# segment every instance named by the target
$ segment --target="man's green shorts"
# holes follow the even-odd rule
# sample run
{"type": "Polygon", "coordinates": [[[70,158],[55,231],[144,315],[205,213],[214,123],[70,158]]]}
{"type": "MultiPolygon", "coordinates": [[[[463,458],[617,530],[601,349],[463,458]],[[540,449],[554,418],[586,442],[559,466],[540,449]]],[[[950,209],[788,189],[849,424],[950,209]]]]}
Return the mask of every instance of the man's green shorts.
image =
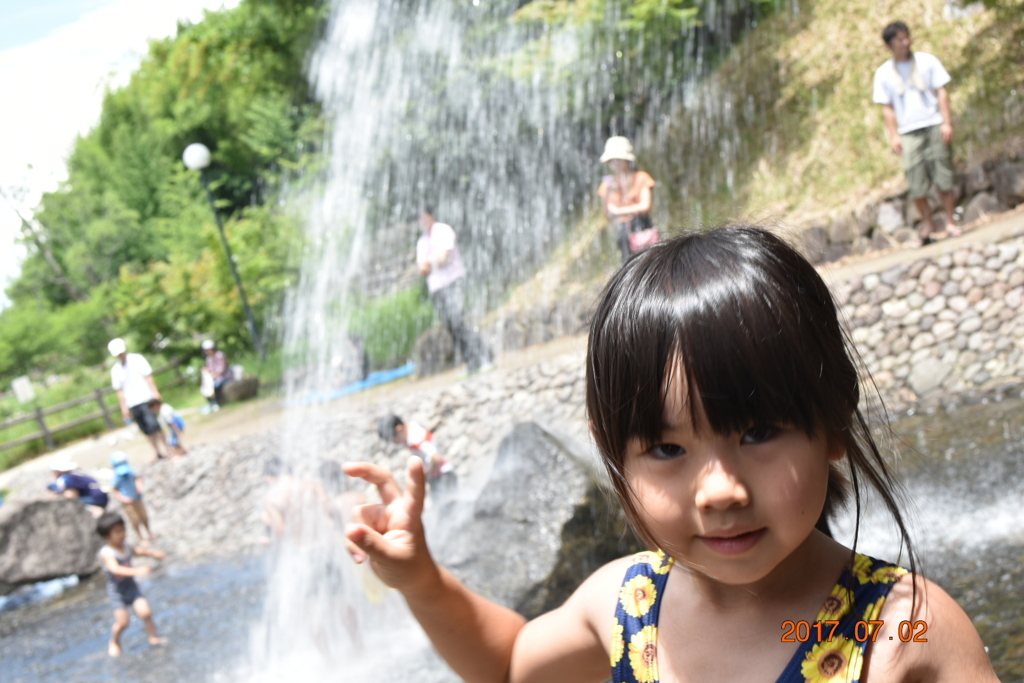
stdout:
{"type": "Polygon", "coordinates": [[[940,124],[906,133],[901,135],[903,150],[903,160],[909,191],[909,198],[914,199],[928,196],[933,182],[942,193],[952,189],[954,181],[954,171],[950,156],[950,147],[943,142],[940,124]]]}

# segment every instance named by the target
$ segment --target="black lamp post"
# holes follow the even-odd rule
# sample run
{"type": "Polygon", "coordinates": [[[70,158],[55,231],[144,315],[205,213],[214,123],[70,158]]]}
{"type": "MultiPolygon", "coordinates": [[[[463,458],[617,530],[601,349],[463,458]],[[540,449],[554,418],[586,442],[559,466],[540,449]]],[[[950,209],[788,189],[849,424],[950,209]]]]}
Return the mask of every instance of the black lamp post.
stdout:
{"type": "Polygon", "coordinates": [[[216,221],[222,243],[225,250],[230,268],[239,292],[240,297],[249,325],[255,348],[260,357],[264,357],[264,351],[260,336],[239,275],[235,263],[234,258],[225,234],[221,219],[215,205],[214,198],[210,190],[205,169],[209,166],[211,158],[210,150],[201,143],[194,143],[185,148],[183,155],[183,162],[189,170],[200,170],[202,183],[205,190],[216,221]]]}

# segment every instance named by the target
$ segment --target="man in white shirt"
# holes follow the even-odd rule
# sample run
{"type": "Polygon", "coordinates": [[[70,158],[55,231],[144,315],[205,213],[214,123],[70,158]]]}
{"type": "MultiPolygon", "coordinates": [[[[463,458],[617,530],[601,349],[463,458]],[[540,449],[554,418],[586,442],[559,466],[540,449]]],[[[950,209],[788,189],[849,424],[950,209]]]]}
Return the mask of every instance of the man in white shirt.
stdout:
{"type": "Polygon", "coordinates": [[[877,69],[874,78],[873,101],[882,105],[890,143],[894,152],[902,156],[910,197],[915,203],[924,222],[920,236],[923,243],[932,242],[935,228],[927,195],[933,182],[939,190],[949,233],[955,235],[962,234],[955,218],[955,200],[952,190],[955,178],[949,146],[954,136],[948,94],[945,86],[952,80],[939,60],[931,54],[912,51],[910,31],[905,23],[896,20],[883,30],[883,39],[894,57],[877,69]]]}
{"type": "Polygon", "coordinates": [[[117,393],[124,422],[134,420],[144,434],[148,437],[156,452],[157,458],[163,458],[167,456],[168,447],[157,417],[149,406],[151,399],[163,400],[152,376],[152,368],[146,359],[140,354],[128,353],[123,339],[115,338],[108,343],[108,351],[118,359],[111,369],[111,383],[117,393]]]}
{"type": "Polygon", "coordinates": [[[428,289],[437,314],[452,335],[456,345],[466,363],[469,372],[474,373],[492,366],[490,351],[479,337],[465,321],[463,303],[463,284],[466,271],[457,245],[455,233],[451,226],[436,221],[431,207],[423,207],[420,212],[419,222],[423,232],[417,243],[417,264],[422,275],[426,277],[428,289]]]}

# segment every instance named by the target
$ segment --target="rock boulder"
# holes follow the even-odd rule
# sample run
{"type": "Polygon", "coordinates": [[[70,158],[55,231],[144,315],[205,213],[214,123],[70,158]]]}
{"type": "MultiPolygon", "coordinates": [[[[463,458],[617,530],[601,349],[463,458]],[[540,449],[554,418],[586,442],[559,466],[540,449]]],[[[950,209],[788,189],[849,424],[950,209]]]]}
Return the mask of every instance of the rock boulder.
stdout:
{"type": "Polygon", "coordinates": [[[897,230],[906,226],[903,203],[897,200],[893,200],[884,203],[879,206],[877,218],[877,226],[889,235],[893,235],[897,230]]]}
{"type": "Polygon", "coordinates": [[[1024,163],[1006,163],[997,168],[993,176],[993,187],[1000,202],[1009,207],[1014,207],[1024,202],[1024,163]]]}
{"type": "Polygon", "coordinates": [[[79,501],[70,499],[14,501],[0,507],[0,594],[6,594],[17,586],[72,575],[87,575],[99,570],[97,553],[103,542],[96,532],[95,520],[79,501]]]}
{"type": "Polygon", "coordinates": [[[534,422],[518,424],[501,443],[491,475],[473,502],[449,502],[440,514],[438,536],[431,541],[439,561],[474,590],[531,618],[557,606],[591,573],[608,561],[639,550],[613,497],[597,483],[591,461],[584,455],[573,453],[565,443],[534,422]]]}
{"type": "Polygon", "coordinates": [[[986,216],[1001,213],[1007,209],[994,194],[987,192],[981,192],[972,198],[965,208],[963,219],[964,224],[970,224],[986,216]]]}
{"type": "Polygon", "coordinates": [[[813,263],[821,263],[826,257],[826,252],[829,244],[828,237],[828,230],[821,226],[815,226],[805,230],[801,235],[801,243],[805,256],[813,263]]]}

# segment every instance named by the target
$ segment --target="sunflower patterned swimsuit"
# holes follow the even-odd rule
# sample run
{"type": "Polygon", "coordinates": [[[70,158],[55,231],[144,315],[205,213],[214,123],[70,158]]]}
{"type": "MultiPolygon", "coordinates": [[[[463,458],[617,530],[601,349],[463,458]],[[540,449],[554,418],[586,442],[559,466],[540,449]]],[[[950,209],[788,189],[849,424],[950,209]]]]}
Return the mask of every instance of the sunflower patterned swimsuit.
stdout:
{"type": "MultiPolygon", "coordinates": [[[[876,626],[861,625],[858,633],[857,623],[876,620],[892,586],[899,577],[907,573],[906,569],[856,553],[852,566],[846,568],[818,615],[816,621],[840,621],[839,626],[824,625],[825,639],[819,642],[814,627],[806,642],[802,642],[776,683],[855,683],[859,681],[866,650],[876,626]]],[[[661,601],[674,560],[661,552],[644,551],[635,555],[621,586],[617,603],[611,648],[612,680],[616,683],[659,683],[657,655],[658,621],[661,601]]]]}

